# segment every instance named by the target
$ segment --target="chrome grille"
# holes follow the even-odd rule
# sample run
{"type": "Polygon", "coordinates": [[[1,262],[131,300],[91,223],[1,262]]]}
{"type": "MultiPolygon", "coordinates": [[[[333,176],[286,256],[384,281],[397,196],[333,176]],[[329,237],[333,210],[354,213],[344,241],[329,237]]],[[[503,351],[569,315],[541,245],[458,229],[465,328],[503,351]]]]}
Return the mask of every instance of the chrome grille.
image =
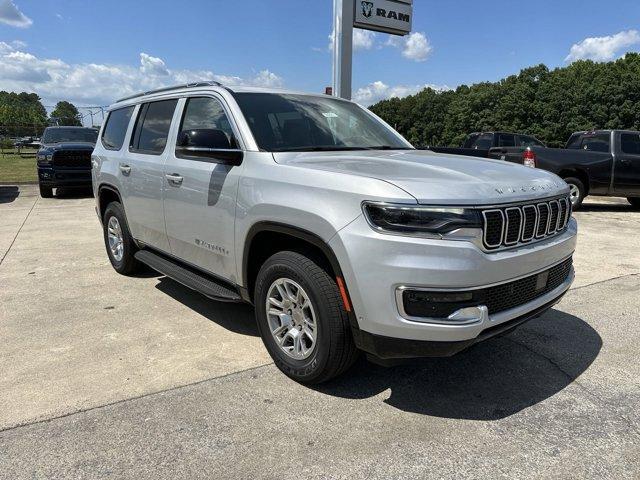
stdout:
{"type": "Polygon", "coordinates": [[[485,248],[492,250],[528,243],[555,235],[566,228],[571,214],[571,205],[567,197],[542,202],[483,210],[484,234],[483,239],[485,248]]]}

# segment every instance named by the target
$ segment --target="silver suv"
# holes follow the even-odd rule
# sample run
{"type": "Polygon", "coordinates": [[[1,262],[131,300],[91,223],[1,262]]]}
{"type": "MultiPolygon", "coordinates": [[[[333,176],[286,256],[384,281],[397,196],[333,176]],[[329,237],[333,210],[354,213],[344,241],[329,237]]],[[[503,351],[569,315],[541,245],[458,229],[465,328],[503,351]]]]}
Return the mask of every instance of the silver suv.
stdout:
{"type": "Polygon", "coordinates": [[[111,106],[93,155],[93,185],[109,259],[118,273],[134,274],[143,263],[214,300],[253,303],[262,340],[278,368],[295,380],[311,384],[325,381],[348,369],[361,351],[381,363],[403,358],[452,355],[477,342],[508,331],[546,311],[562,297],[573,281],[572,255],[576,244],[577,224],[571,217],[568,186],[554,174],[504,162],[419,151],[379,118],[354,103],[332,97],[245,87],[232,88],[208,81],[150,92],[123,99],[111,106]]]}

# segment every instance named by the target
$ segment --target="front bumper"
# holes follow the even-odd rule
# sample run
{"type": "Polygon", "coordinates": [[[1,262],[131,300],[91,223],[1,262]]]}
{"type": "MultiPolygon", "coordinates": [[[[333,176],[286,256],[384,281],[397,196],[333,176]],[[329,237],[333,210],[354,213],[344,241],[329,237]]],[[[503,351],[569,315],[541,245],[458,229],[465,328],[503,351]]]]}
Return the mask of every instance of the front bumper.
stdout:
{"type": "Polygon", "coordinates": [[[91,169],[65,169],[50,167],[38,167],[38,178],[41,185],[53,187],[72,186],[90,186],[92,180],[91,173],[91,169]]]}
{"type": "MultiPolygon", "coordinates": [[[[572,218],[566,231],[543,241],[514,249],[488,253],[483,251],[471,241],[440,240],[383,234],[373,231],[361,216],[342,230],[329,243],[338,258],[345,278],[359,330],[356,335],[361,348],[378,344],[380,339],[367,343],[366,338],[386,338],[416,342],[463,342],[467,346],[483,338],[485,332],[507,323],[530,318],[530,314],[559,300],[569,288],[574,278],[573,268],[561,285],[528,303],[494,314],[480,308],[455,322],[432,322],[427,319],[415,319],[404,315],[398,305],[397,292],[399,288],[410,287],[444,291],[476,289],[509,282],[541,272],[571,257],[576,247],[577,224],[572,218]]],[[[460,351],[460,344],[453,347],[454,351],[460,351]]],[[[439,345],[446,351],[450,347],[439,345]]]]}

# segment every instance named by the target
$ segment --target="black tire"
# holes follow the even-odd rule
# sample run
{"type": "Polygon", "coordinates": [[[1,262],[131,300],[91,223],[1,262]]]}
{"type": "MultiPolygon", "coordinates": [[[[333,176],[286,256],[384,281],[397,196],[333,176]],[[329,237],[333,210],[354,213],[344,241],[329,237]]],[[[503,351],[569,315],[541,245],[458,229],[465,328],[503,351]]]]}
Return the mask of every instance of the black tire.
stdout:
{"type": "Polygon", "coordinates": [[[321,262],[314,260],[312,256],[290,251],[283,251],[273,255],[264,263],[257,275],[254,300],[258,327],[265,346],[278,368],[295,381],[306,384],[318,384],[329,380],[339,375],[352,366],[359,353],[354,343],[347,314],[335,278],[320,266],[321,262]],[[291,358],[283,351],[274,338],[269,327],[266,309],[267,296],[273,283],[280,278],[292,280],[302,287],[308,296],[316,313],[317,331],[316,343],[309,357],[304,359],[291,358]]]}
{"type": "Polygon", "coordinates": [[[135,259],[134,254],[138,250],[130,233],[122,205],[118,202],[112,202],[107,207],[103,219],[103,234],[106,250],[110,261],[114,269],[119,273],[125,275],[131,275],[141,270],[142,264],[135,259]],[[109,246],[108,234],[109,228],[109,222],[112,217],[116,218],[122,232],[122,245],[123,247],[122,258],[116,259],[109,246]]]}
{"type": "Polygon", "coordinates": [[[640,210],[640,197],[628,197],[627,199],[633,208],[634,209],[640,210]]]}
{"type": "Polygon", "coordinates": [[[584,199],[586,195],[586,190],[585,186],[581,180],[575,177],[567,177],[563,179],[570,187],[575,186],[578,191],[578,195],[576,200],[572,207],[573,210],[578,210],[581,206],[584,199]]]}
{"type": "Polygon", "coordinates": [[[44,198],[51,198],[54,196],[53,193],[53,188],[49,186],[44,186],[40,184],[39,187],[39,192],[41,197],[44,198]]]}

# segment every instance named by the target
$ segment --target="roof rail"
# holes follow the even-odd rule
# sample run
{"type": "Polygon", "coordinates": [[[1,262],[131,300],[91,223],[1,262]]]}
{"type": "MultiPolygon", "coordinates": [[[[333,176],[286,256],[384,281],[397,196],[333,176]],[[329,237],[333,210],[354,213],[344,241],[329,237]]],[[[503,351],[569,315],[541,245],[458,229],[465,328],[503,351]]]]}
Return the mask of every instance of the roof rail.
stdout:
{"type": "Polygon", "coordinates": [[[152,94],[158,93],[187,88],[193,88],[207,86],[217,86],[221,87],[224,85],[219,82],[215,81],[201,81],[199,82],[195,82],[184,84],[161,88],[140,93],[119,99],[115,102],[117,103],[128,100],[152,94]]]}

